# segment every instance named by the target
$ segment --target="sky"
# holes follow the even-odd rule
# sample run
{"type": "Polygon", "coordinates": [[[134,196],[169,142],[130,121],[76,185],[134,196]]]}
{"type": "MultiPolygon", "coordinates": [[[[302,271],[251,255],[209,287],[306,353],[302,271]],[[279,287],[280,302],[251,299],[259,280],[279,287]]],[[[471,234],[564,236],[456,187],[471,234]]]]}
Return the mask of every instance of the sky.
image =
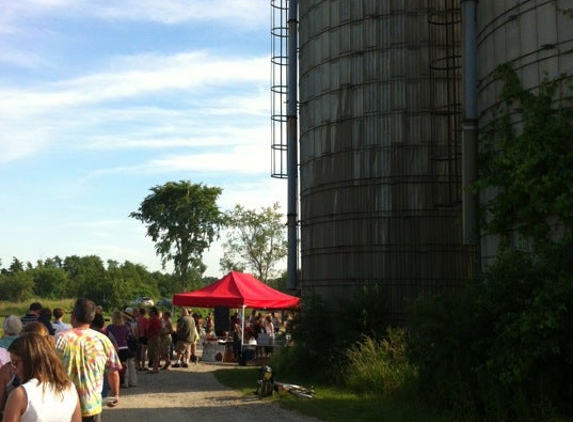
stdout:
{"type": "MultiPolygon", "coordinates": [[[[270,0],[20,0],[1,2],[0,21],[0,267],[8,268],[14,257],[32,263],[52,257],[97,255],[104,260],[128,261],[146,266],[150,271],[161,270],[161,262],[142,222],[128,217],[150,193],[150,188],[172,181],[186,180],[224,189],[217,205],[226,211],[238,204],[253,210],[280,202],[282,213],[286,212],[286,180],[271,178],[270,63],[270,0]]],[[[205,252],[206,276],[223,276],[218,266],[222,252],[220,240],[205,252]]]]}

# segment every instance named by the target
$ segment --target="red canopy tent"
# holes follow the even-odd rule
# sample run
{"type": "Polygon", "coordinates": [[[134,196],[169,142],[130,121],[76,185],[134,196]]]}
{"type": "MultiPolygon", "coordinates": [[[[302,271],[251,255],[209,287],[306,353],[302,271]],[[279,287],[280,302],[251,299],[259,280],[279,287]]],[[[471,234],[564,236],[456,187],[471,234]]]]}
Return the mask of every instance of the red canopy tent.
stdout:
{"type": "Polygon", "coordinates": [[[299,298],[281,292],[270,287],[249,274],[232,271],[221,279],[201,289],[186,293],[181,293],[173,295],[173,306],[191,306],[212,308],[218,306],[223,306],[239,308],[268,309],[286,309],[295,307],[301,302],[299,298]]]}

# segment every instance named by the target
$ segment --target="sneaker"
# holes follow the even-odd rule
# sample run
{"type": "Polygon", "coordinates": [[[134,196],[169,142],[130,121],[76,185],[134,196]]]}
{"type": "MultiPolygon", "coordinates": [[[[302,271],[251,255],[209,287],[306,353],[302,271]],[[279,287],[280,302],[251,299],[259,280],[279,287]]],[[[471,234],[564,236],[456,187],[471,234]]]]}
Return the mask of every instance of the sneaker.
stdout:
{"type": "Polygon", "coordinates": [[[188,363],[183,363],[182,366],[184,368],[188,368],[189,367],[188,363]]]}
{"type": "Polygon", "coordinates": [[[174,368],[178,368],[182,366],[181,365],[179,362],[177,362],[174,364],[173,365],[174,368]]]}

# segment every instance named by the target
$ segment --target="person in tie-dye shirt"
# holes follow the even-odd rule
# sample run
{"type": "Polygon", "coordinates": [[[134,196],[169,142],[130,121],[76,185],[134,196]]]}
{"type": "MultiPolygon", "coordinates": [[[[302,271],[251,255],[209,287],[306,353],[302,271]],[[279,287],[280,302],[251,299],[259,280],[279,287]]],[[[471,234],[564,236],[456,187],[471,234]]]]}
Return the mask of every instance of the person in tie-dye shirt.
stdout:
{"type": "MultiPolygon", "coordinates": [[[[102,404],[102,390],[104,378],[107,368],[107,375],[111,390],[110,395],[119,398],[119,371],[122,365],[111,341],[107,336],[90,328],[90,324],[94,320],[96,306],[94,302],[88,299],[77,299],[72,312],[71,322],[73,328],[57,335],[56,342],[56,350],[68,374],[76,386],[80,399],[83,422],[101,422],[102,404]]],[[[117,405],[118,400],[107,405],[111,407],[117,405]]]]}

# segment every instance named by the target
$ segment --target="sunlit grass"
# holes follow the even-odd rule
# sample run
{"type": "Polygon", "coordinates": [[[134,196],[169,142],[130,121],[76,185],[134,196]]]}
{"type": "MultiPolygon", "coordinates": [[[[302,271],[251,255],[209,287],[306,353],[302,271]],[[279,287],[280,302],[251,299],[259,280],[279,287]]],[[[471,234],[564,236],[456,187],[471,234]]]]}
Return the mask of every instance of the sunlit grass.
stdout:
{"type": "Polygon", "coordinates": [[[375,394],[381,396],[386,396],[396,394],[416,394],[411,390],[417,378],[416,368],[409,362],[406,353],[405,331],[397,329],[389,329],[387,338],[379,341],[369,337],[364,337],[345,351],[344,363],[338,372],[340,385],[353,392],[364,394],[375,394]]]}
{"type": "Polygon", "coordinates": [[[55,308],[61,308],[70,312],[76,299],[69,299],[71,298],[54,300],[33,298],[24,302],[19,302],[0,301],[0,315],[5,316],[13,314],[22,316],[28,311],[29,305],[33,302],[39,302],[45,307],[47,307],[53,310],[55,308]]]}
{"type": "MultiPolygon", "coordinates": [[[[20,302],[0,301],[0,336],[2,332],[2,324],[6,316],[11,315],[23,316],[27,313],[29,306],[32,302],[40,302],[43,306],[51,309],[60,308],[64,309],[66,312],[70,312],[76,299],[61,299],[57,300],[41,299],[34,298],[36,299],[31,299],[25,302],[20,302]]],[[[66,313],[63,318],[64,322],[69,323],[70,318],[70,314],[66,313]]]]}
{"type": "MultiPolygon", "coordinates": [[[[272,401],[286,409],[295,411],[303,415],[315,417],[327,422],[368,421],[417,422],[469,422],[482,421],[483,417],[469,415],[466,419],[445,412],[438,414],[428,408],[414,398],[415,396],[367,394],[360,394],[327,386],[313,386],[300,380],[290,379],[288,375],[277,375],[275,381],[301,384],[305,387],[313,387],[315,394],[313,399],[300,398],[283,391],[274,394],[270,397],[261,398],[261,400],[272,401]]],[[[259,367],[237,367],[232,369],[223,369],[215,371],[216,378],[223,384],[245,395],[251,395],[256,390],[259,367]]],[[[567,422],[565,418],[553,418],[542,422],[567,422]]]]}
{"type": "MultiPolygon", "coordinates": [[[[358,421],[385,420],[396,422],[441,422],[452,420],[445,416],[434,415],[418,403],[407,402],[396,398],[383,398],[377,395],[361,395],[324,386],[313,386],[302,383],[306,387],[313,387],[315,394],[313,399],[300,398],[283,391],[276,393],[271,397],[261,398],[261,400],[272,400],[287,409],[295,411],[308,416],[312,416],[328,422],[346,422],[352,420],[358,421]]],[[[258,368],[248,368],[221,369],[215,372],[216,378],[223,384],[246,395],[252,395],[257,386],[258,368]]],[[[275,381],[288,382],[295,382],[286,376],[279,376],[275,381]]]]}

